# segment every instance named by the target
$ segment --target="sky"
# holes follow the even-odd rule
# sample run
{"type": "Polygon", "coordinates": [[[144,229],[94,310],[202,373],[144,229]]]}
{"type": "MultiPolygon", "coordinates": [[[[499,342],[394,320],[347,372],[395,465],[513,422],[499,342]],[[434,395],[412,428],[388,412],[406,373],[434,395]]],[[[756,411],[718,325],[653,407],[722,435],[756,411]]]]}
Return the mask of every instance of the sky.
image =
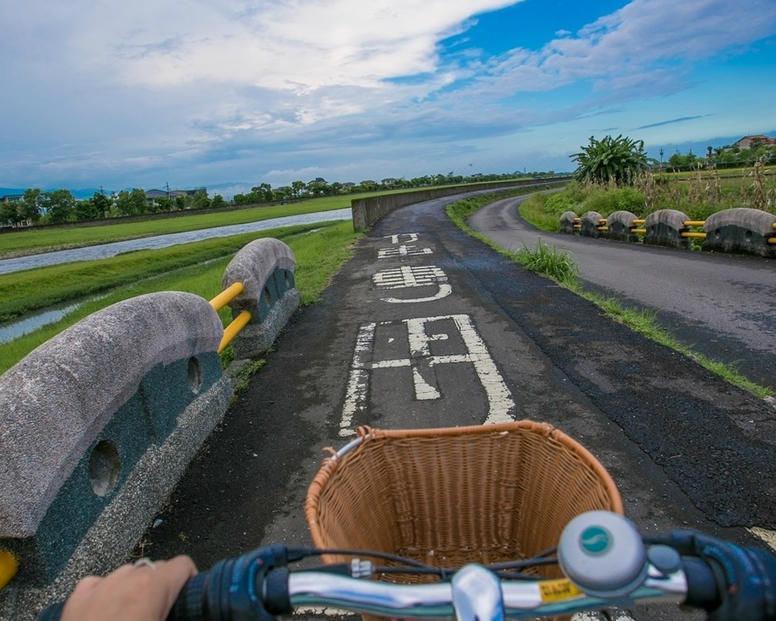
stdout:
{"type": "Polygon", "coordinates": [[[227,197],[264,182],[276,187],[319,177],[343,183],[438,174],[504,173],[527,170],[573,171],[571,156],[593,137],[622,135],[641,140],[652,157],[729,144],[746,134],[776,135],[776,0],[521,0],[3,0],[0,4],[0,85],[0,187],[142,189],[206,187],[227,197]]]}

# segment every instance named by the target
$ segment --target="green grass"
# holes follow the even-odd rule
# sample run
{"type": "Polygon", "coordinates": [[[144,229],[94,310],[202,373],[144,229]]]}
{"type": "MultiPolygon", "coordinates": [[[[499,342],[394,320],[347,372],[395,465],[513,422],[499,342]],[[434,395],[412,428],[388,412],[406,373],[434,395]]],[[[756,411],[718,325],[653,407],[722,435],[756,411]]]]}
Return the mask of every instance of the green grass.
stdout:
{"type": "Polygon", "coordinates": [[[124,285],[191,265],[198,265],[211,260],[233,254],[247,243],[260,237],[275,236],[282,237],[321,227],[319,223],[285,228],[281,231],[254,232],[231,237],[213,239],[156,250],[145,250],[132,252],[101,260],[75,262],[0,275],[0,297],[3,301],[0,322],[8,321],[29,312],[65,302],[101,293],[117,286],[124,285]]]}
{"type": "Polygon", "coordinates": [[[559,250],[554,246],[550,246],[542,242],[540,237],[532,250],[525,245],[514,254],[515,260],[528,269],[548,277],[569,287],[575,286],[579,276],[579,269],[573,257],[568,252],[559,250]]]}
{"type": "Polygon", "coordinates": [[[201,214],[195,212],[180,216],[154,216],[143,220],[128,222],[114,222],[93,226],[41,227],[0,235],[0,258],[107,243],[124,240],[267,220],[273,218],[346,208],[350,206],[351,196],[338,196],[304,201],[290,205],[266,206],[201,214]]]}
{"type": "MultiPolygon", "coordinates": [[[[173,271],[165,270],[154,276],[112,288],[104,297],[88,301],[60,320],[0,346],[0,375],[41,344],[88,315],[117,302],[143,294],[164,291],[183,291],[195,294],[209,300],[222,291],[220,283],[225,269],[235,251],[204,264],[199,262],[182,266],[173,271]]],[[[344,261],[350,256],[352,245],[360,235],[354,232],[350,221],[325,226],[317,225],[318,230],[306,231],[297,227],[264,231],[259,234],[252,234],[253,238],[268,236],[281,239],[289,245],[296,258],[295,280],[303,306],[319,299],[322,291],[344,261]]],[[[225,326],[231,321],[230,309],[224,308],[219,314],[225,326]]],[[[227,364],[231,358],[231,347],[221,354],[223,363],[227,364]]],[[[238,248],[248,242],[240,236],[238,248]]],[[[222,238],[222,242],[233,238],[222,238]]],[[[143,251],[151,253],[160,251],[143,251]]]]}
{"type": "MultiPolygon", "coordinates": [[[[538,240],[534,249],[524,247],[516,252],[505,250],[467,226],[465,222],[466,217],[478,209],[499,198],[492,195],[483,195],[474,200],[458,201],[447,206],[447,214],[460,228],[500,253],[534,271],[552,279],[562,286],[596,305],[611,319],[620,322],[636,332],[650,339],[684,355],[706,369],[732,384],[749,391],[760,398],[774,395],[774,391],[753,382],[738,372],[734,366],[710,359],[677,341],[675,337],[657,324],[655,313],[647,309],[638,309],[625,308],[615,297],[606,297],[584,290],[579,281],[579,270],[572,256],[538,240]]],[[[534,198],[522,202],[521,207],[534,198]]]]}

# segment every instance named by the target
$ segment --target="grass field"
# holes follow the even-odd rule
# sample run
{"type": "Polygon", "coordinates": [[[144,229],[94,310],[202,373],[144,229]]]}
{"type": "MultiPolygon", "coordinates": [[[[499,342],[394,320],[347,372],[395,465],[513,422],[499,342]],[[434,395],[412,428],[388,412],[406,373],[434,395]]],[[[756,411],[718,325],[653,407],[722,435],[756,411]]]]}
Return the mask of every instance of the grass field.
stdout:
{"type": "Polygon", "coordinates": [[[40,227],[0,234],[0,259],[48,251],[80,247],[138,238],[260,221],[279,217],[348,208],[353,196],[337,196],[304,201],[290,205],[259,206],[251,208],[200,214],[195,213],[182,216],[154,216],[144,220],[128,222],[111,222],[95,226],[40,227]]]}
{"type": "MultiPolygon", "coordinates": [[[[0,375],[39,345],[90,314],[117,302],[143,294],[161,291],[186,291],[210,300],[221,291],[220,283],[226,266],[236,251],[254,238],[267,237],[282,239],[291,248],[296,260],[295,278],[303,306],[318,300],[323,289],[340,266],[350,255],[350,248],[359,235],[354,232],[350,221],[334,224],[284,228],[210,241],[224,245],[228,252],[213,248],[209,241],[166,249],[178,252],[145,251],[117,257],[118,263],[111,259],[73,265],[68,284],[57,270],[42,275],[35,285],[20,280],[17,284],[18,290],[39,293],[40,283],[46,281],[52,289],[57,289],[57,278],[62,278],[62,290],[69,292],[78,290],[87,294],[88,282],[81,278],[84,274],[101,272],[100,264],[105,262],[105,287],[102,291],[103,296],[86,302],[60,320],[0,346],[0,375]],[[155,257],[163,252],[166,258],[162,269],[155,268],[155,257]],[[210,252],[218,255],[206,259],[210,252]]],[[[219,313],[225,326],[231,320],[230,310],[226,308],[219,313]]],[[[53,268],[44,268],[21,273],[28,274],[46,271],[53,268]]],[[[224,362],[228,362],[230,354],[228,350],[223,353],[224,362]]]]}

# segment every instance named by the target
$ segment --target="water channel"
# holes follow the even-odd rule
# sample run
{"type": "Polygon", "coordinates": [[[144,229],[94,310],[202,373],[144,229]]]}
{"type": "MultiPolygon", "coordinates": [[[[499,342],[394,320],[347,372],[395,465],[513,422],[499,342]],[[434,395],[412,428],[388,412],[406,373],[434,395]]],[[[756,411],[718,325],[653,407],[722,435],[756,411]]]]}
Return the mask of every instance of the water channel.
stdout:
{"type": "MultiPolygon", "coordinates": [[[[15,258],[0,260],[0,274],[76,261],[103,259],[134,250],[156,249],[213,238],[229,236],[301,224],[346,220],[351,219],[351,208],[277,218],[261,221],[144,238],[15,258]]],[[[0,345],[7,343],[21,336],[60,319],[77,308],[81,303],[71,302],[31,313],[19,320],[0,325],[0,345]]]]}
{"type": "Polygon", "coordinates": [[[275,228],[312,223],[352,219],[352,212],[350,207],[336,210],[276,218],[255,222],[156,236],[67,250],[58,251],[0,260],[0,274],[70,262],[85,260],[93,260],[106,258],[130,251],[161,248],[219,237],[225,237],[275,228]]]}

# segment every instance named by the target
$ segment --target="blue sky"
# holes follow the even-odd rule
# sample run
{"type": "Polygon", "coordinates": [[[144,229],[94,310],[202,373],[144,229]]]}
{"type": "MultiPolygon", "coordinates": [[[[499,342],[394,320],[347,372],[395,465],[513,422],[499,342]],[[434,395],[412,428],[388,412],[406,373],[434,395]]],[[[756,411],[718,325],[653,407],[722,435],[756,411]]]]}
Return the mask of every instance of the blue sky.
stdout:
{"type": "Polygon", "coordinates": [[[228,196],[264,181],[276,186],[319,177],[342,182],[429,174],[573,169],[569,156],[590,138],[621,134],[644,141],[651,156],[727,144],[746,134],[776,133],[776,4],[773,0],[595,0],[368,0],[134,0],[128,3],[99,0],[5,0],[0,4],[2,101],[0,119],[0,187],[82,188],[102,186],[107,189],[204,186],[228,196]]]}

